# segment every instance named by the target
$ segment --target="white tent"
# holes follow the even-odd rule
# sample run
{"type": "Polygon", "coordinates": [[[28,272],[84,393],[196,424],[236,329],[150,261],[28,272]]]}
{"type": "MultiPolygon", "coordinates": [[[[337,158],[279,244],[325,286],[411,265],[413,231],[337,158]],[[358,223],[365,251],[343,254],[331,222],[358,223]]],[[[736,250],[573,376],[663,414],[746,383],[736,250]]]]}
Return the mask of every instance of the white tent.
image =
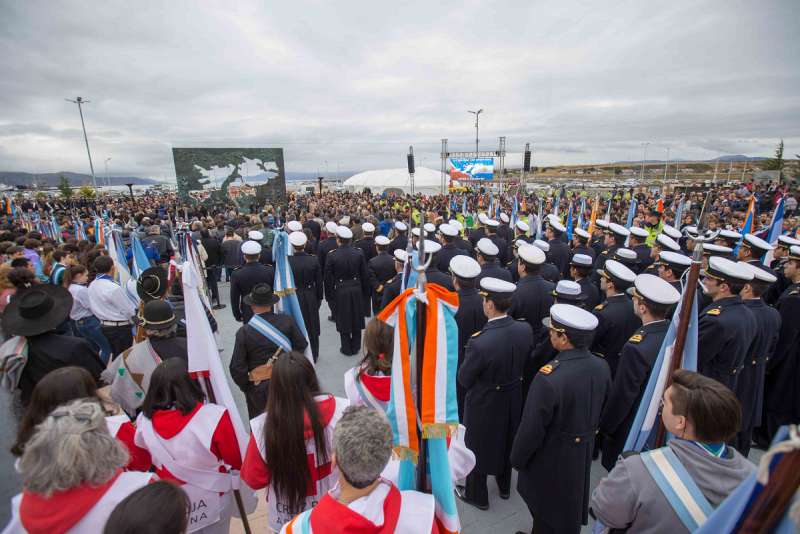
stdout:
{"type": "MultiPolygon", "coordinates": [[[[346,191],[357,192],[368,188],[374,193],[379,194],[384,192],[405,193],[411,193],[411,183],[407,168],[396,168],[394,169],[386,169],[366,171],[355,175],[344,181],[343,186],[346,191]]],[[[422,167],[417,167],[414,177],[414,192],[426,195],[440,194],[442,186],[442,175],[440,171],[422,167]]],[[[449,179],[446,175],[445,188],[449,179]]]]}

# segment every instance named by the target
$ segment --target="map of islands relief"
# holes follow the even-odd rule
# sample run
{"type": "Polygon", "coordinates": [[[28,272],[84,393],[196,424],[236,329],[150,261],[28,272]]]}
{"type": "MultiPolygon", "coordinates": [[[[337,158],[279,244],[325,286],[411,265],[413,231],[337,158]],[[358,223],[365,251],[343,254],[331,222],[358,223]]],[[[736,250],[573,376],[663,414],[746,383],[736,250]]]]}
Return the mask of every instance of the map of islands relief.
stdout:
{"type": "Polygon", "coordinates": [[[286,204],[286,190],[283,152],[283,148],[172,148],[179,195],[185,200],[196,200],[213,203],[233,200],[242,208],[254,203],[281,205],[286,204]]]}

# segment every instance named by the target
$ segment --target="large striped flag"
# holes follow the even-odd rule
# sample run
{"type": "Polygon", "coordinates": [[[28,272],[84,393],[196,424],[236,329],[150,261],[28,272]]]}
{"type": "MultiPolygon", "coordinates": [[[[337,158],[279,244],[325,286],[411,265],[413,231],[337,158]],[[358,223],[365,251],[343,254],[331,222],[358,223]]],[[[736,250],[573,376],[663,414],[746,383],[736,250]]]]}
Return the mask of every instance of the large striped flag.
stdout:
{"type": "Polygon", "coordinates": [[[580,210],[577,219],[577,227],[583,229],[585,225],[585,219],[586,201],[586,197],[581,197],[580,210]]]}
{"type": "MultiPolygon", "coordinates": [[[[774,246],[778,243],[778,238],[783,232],[784,206],[784,197],[781,196],[773,213],[767,237],[767,242],[774,246]]],[[[769,250],[763,259],[763,264],[769,266],[773,259],[773,250],[769,250]]]]}
{"type": "Polygon", "coordinates": [[[733,253],[733,257],[736,258],[738,254],[738,251],[741,245],[744,234],[752,233],[755,215],[755,195],[751,195],[746,213],[745,221],[740,232],[742,235],[734,249],[733,253]]]}
{"type": "Polygon", "coordinates": [[[590,220],[589,224],[588,231],[590,235],[594,232],[598,208],[599,200],[599,195],[595,195],[595,200],[593,204],[590,216],[590,220]]]}
{"type": "Polygon", "coordinates": [[[678,201],[677,210],[676,208],[675,216],[674,227],[679,230],[681,229],[682,225],[682,220],[684,207],[686,203],[682,194],[678,201]]]}
{"type": "MultiPolygon", "coordinates": [[[[658,423],[658,412],[670,370],[682,304],[681,300],[674,314],[674,319],[670,323],[665,337],[649,378],[632,426],[630,430],[623,450],[640,452],[648,446],[653,430],[657,429],[658,423]]],[[[695,295],[692,305],[686,339],[681,364],[682,368],[693,371],[697,370],[697,352],[698,326],[697,299],[695,295]]],[[[687,291],[684,286],[683,292],[687,291]]]]}
{"type": "Polygon", "coordinates": [[[636,212],[638,200],[635,197],[630,200],[626,223],[626,228],[630,229],[632,225],[636,212]]]}
{"type": "Polygon", "coordinates": [[[605,222],[610,224],[611,220],[611,212],[613,200],[613,195],[609,197],[608,202],[607,209],[605,217],[605,222]]]}
{"type": "Polygon", "coordinates": [[[573,201],[570,199],[568,208],[566,224],[566,235],[568,242],[572,240],[573,228],[573,201]]]}
{"type": "Polygon", "coordinates": [[[285,231],[279,230],[275,232],[272,247],[273,259],[275,264],[274,293],[281,298],[275,309],[286,314],[292,316],[300,331],[308,343],[305,350],[305,355],[313,365],[314,361],[310,346],[309,338],[300,306],[296,293],[296,287],[288,258],[292,253],[292,249],[289,244],[288,235],[285,231]]]}
{"type": "Polygon", "coordinates": [[[137,232],[131,232],[132,265],[132,276],[137,280],[143,271],[149,268],[151,265],[137,232]]]}

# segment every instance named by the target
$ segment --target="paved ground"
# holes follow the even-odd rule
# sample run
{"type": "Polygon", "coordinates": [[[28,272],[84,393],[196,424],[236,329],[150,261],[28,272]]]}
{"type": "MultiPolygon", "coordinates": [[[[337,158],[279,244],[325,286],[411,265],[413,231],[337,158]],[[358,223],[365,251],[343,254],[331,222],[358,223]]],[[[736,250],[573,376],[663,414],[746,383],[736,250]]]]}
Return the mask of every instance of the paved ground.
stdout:
{"type": "MultiPolygon", "coordinates": [[[[513,533],[518,530],[531,531],[531,518],[526,506],[513,488],[509,501],[499,500],[497,489],[490,478],[489,487],[491,510],[481,511],[457,501],[464,534],[492,532],[498,534],[513,533]]],[[[320,340],[320,359],[317,365],[317,372],[324,390],[338,396],[344,396],[343,373],[358,362],[358,357],[345,357],[338,352],[339,340],[334,324],[325,320],[328,314],[327,306],[323,304],[321,311],[323,333],[320,340]]],[[[16,430],[16,418],[11,414],[8,395],[0,390],[0,412],[3,422],[0,426],[0,525],[5,525],[9,517],[8,504],[12,496],[20,490],[19,478],[13,468],[13,459],[8,452],[16,430]]],[[[240,324],[234,321],[229,305],[228,284],[224,283],[219,286],[223,303],[228,304],[227,308],[215,313],[226,346],[222,356],[226,372],[233,345],[233,337],[240,324]]],[[[254,532],[266,532],[266,517],[262,497],[257,511],[249,517],[254,532]]],[[[246,422],[247,412],[244,397],[231,380],[232,389],[241,416],[246,422]]],[[[606,473],[598,461],[593,464],[591,474],[592,489],[606,473]]],[[[233,520],[231,532],[243,532],[239,520],[233,520]]],[[[762,452],[755,449],[750,458],[756,461],[762,452]]],[[[589,527],[584,527],[583,532],[590,532],[589,527]]]]}

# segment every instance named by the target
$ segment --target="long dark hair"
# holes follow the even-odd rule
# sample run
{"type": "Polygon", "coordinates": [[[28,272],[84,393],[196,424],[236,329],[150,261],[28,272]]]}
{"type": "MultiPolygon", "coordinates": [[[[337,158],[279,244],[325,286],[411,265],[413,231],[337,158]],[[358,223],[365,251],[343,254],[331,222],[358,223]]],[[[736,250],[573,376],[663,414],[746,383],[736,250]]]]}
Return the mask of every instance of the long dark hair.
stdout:
{"type": "Polygon", "coordinates": [[[97,388],[94,378],[85,368],[74,366],[68,366],[53,370],[44,376],[34,387],[28,407],[20,422],[15,443],[11,448],[11,453],[18,457],[22,456],[25,446],[34,433],[36,427],[57,407],[67,402],[81,398],[97,398],[97,388]]]}
{"type": "Polygon", "coordinates": [[[289,352],[279,356],[273,364],[267,407],[267,419],[264,431],[264,441],[266,453],[266,463],[272,475],[272,482],[277,498],[287,505],[293,514],[301,512],[304,508],[308,487],[312,480],[307,457],[304,433],[304,415],[308,415],[312,430],[316,449],[317,466],[328,462],[328,454],[323,423],[314,397],[320,393],[319,383],[313,367],[303,353],[289,352]]]}
{"type": "Polygon", "coordinates": [[[142,411],[148,419],[152,419],[155,412],[159,410],[167,410],[176,409],[185,415],[189,413],[200,403],[204,401],[204,394],[197,382],[189,376],[186,362],[179,358],[169,358],[158,365],[152,373],[148,389],[142,404],[142,411]]]}
{"type": "Polygon", "coordinates": [[[361,362],[361,368],[371,375],[376,374],[379,372],[387,375],[391,374],[391,370],[394,344],[393,337],[394,329],[386,323],[376,318],[372,318],[366,326],[364,337],[364,356],[361,362]]]}

